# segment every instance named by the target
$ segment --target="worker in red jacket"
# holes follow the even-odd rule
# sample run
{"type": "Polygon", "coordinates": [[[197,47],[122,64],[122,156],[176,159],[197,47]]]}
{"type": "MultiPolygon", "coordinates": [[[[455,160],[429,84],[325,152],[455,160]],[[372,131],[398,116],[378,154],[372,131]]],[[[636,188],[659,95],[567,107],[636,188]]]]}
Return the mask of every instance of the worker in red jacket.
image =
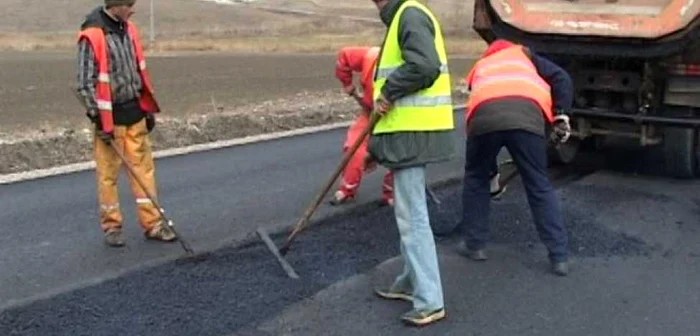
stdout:
{"type": "MultiPolygon", "coordinates": [[[[357,115],[349,129],[342,150],[347,151],[361,134],[363,130],[369,123],[369,116],[373,109],[373,76],[379,51],[379,47],[368,47],[354,46],[352,47],[345,47],[340,50],[337,56],[335,71],[336,78],[341,82],[343,92],[356,98],[361,106],[361,110],[357,115]],[[353,73],[358,73],[363,93],[361,97],[353,82],[353,73]]],[[[362,179],[363,173],[370,172],[376,167],[375,165],[367,166],[365,160],[367,153],[367,145],[369,136],[362,143],[348,163],[342,174],[342,178],[338,189],[330,202],[333,205],[339,205],[353,200],[362,179]]],[[[388,169],[384,175],[382,187],[382,205],[388,205],[393,206],[393,174],[388,169]]]]}

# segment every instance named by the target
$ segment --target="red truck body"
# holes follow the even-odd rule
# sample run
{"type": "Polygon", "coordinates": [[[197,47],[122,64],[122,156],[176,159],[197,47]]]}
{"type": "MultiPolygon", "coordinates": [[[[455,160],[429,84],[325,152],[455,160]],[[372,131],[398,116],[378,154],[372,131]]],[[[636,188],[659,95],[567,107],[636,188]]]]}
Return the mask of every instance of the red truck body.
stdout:
{"type": "Polygon", "coordinates": [[[697,130],[700,125],[700,0],[475,0],[473,29],[487,42],[497,38],[504,38],[525,45],[555,61],[569,72],[574,80],[576,92],[574,108],[567,112],[573,119],[574,140],[559,150],[557,158],[563,161],[572,161],[581,144],[593,142],[597,148],[613,138],[634,138],[650,155],[661,154],[668,175],[686,178],[700,176],[700,143],[697,130]]]}

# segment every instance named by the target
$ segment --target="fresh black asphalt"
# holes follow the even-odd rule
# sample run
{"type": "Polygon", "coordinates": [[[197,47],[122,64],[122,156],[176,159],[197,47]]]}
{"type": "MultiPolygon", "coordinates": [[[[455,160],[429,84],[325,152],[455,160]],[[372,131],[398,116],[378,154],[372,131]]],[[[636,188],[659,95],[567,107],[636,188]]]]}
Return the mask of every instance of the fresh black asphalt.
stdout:
{"type": "MultiPolygon", "coordinates": [[[[390,208],[367,208],[323,220],[301,235],[292,246],[287,259],[301,276],[299,280],[289,279],[261,241],[237,248],[226,248],[192,259],[184,259],[133,272],[121,277],[4,312],[0,316],[0,335],[109,335],[119,334],[178,335],[222,335],[236,333],[245,334],[261,322],[274,316],[290,305],[296,303],[341,280],[370,270],[381,262],[398,254],[397,233],[390,208]]],[[[575,257],[645,256],[653,251],[653,247],[638,239],[596,225],[591,209],[603,203],[624,200],[627,196],[609,190],[571,185],[562,187],[565,195],[583,195],[584,200],[565,203],[565,215],[570,233],[572,252],[575,257]],[[593,199],[605,194],[607,199],[593,199]]],[[[523,190],[518,182],[514,182],[506,199],[492,204],[493,243],[525,251],[540,244],[529,220],[529,212],[523,190]]],[[[442,203],[429,205],[434,226],[453,225],[458,218],[461,206],[459,185],[452,185],[435,191],[442,203]]],[[[458,239],[448,238],[441,241],[441,246],[452,246],[458,239]]],[[[276,236],[276,243],[281,245],[283,237],[276,236]]]]}

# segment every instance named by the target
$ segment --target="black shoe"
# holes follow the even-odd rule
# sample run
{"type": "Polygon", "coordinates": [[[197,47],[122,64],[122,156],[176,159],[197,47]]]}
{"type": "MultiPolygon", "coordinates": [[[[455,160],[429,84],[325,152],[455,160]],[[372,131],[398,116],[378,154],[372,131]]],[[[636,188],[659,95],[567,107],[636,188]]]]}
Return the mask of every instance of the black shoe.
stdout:
{"type": "Polygon", "coordinates": [[[504,194],[507,189],[507,186],[503,186],[498,189],[493,191],[490,191],[490,196],[492,200],[500,200],[502,195],[504,194]]]}
{"type": "Polygon", "coordinates": [[[393,207],[394,205],[394,200],[393,198],[391,199],[382,199],[379,203],[379,207],[384,207],[388,206],[393,207]]]}
{"type": "Polygon", "coordinates": [[[105,235],[104,240],[106,244],[112,247],[121,247],[125,245],[124,239],[123,238],[122,231],[119,229],[114,229],[116,230],[111,230],[105,233],[105,235]]]}
{"type": "Polygon", "coordinates": [[[333,206],[337,206],[348,203],[354,200],[354,196],[349,196],[344,194],[342,191],[338,190],[329,202],[329,204],[333,206]]]}
{"type": "Polygon", "coordinates": [[[477,261],[484,261],[488,259],[484,249],[473,250],[467,249],[466,244],[462,243],[458,248],[458,252],[462,255],[472,260],[477,261]]]}
{"type": "Polygon", "coordinates": [[[553,273],[559,276],[567,276],[569,271],[568,263],[564,261],[565,262],[552,262],[551,268],[553,273]]]}

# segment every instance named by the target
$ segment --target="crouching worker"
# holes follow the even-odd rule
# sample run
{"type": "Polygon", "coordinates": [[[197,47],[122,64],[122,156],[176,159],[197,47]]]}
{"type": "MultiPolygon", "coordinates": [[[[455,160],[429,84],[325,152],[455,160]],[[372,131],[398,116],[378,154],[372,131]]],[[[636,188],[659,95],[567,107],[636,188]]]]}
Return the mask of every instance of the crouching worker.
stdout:
{"type": "MultiPolygon", "coordinates": [[[[125,244],[122,233],[122,217],[118,198],[117,183],[121,161],[111,145],[122,151],[152,195],[156,195],[155,169],[149,135],[155,124],[154,114],[160,111],[155,99],[138,31],[129,19],[134,12],[135,0],[105,0],[105,6],[99,6],[89,13],[81,27],[78,38],[78,93],[87,107],[87,116],[94,125],[94,157],[96,164],[97,186],[101,227],[105,234],[105,243],[116,248],[125,244]]],[[[146,238],[170,242],[176,240],[175,234],[162,220],[157,209],[133,177],[129,174],[131,187],[136,199],[139,220],[146,238]]]]}
{"type": "Polygon", "coordinates": [[[516,165],[524,184],[535,225],[540,238],[548,250],[552,269],[555,274],[564,276],[568,273],[567,253],[568,239],[559,205],[547,172],[547,153],[546,126],[552,126],[554,139],[561,142],[565,142],[570,133],[568,118],[559,112],[571,108],[573,97],[573,85],[570,77],[562,68],[525,47],[503,40],[497,40],[492,43],[467,75],[466,82],[471,88],[466,115],[468,134],[463,196],[464,255],[474,260],[486,260],[484,249],[489,232],[489,174],[492,170],[490,165],[502,147],[506,147],[516,165]]]}
{"type": "MultiPolygon", "coordinates": [[[[335,71],[336,78],[340,81],[346,94],[356,97],[361,109],[348,130],[342,150],[347,151],[357,139],[370,122],[369,117],[374,105],[372,97],[373,89],[373,76],[379,49],[378,47],[346,47],[341,49],[337,56],[335,71]],[[359,73],[363,94],[361,98],[356,88],[353,84],[353,73],[359,73]]],[[[339,205],[354,199],[361,182],[364,173],[371,171],[373,167],[366,164],[368,136],[361,144],[344,169],[339,187],[330,202],[333,205],[339,205]]],[[[393,176],[391,171],[387,170],[383,178],[381,204],[393,206],[394,202],[393,193],[393,176]]]]}

